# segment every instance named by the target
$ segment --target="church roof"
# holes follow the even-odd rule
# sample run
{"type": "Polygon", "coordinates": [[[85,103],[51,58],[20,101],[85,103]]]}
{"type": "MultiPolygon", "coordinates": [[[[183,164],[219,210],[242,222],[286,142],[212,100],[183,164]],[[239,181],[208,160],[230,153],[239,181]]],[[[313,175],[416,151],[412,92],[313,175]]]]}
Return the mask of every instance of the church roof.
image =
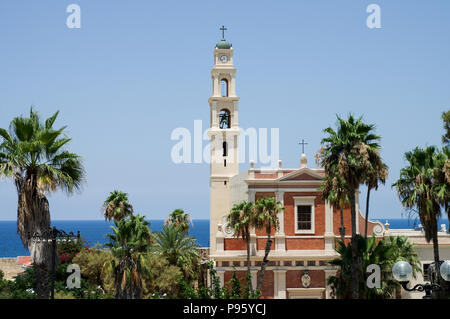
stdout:
{"type": "Polygon", "coordinates": [[[224,39],[221,40],[221,41],[216,44],[216,48],[221,49],[230,49],[232,45],[224,39]]]}
{"type": "Polygon", "coordinates": [[[216,48],[219,49],[230,49],[232,45],[225,40],[225,30],[227,30],[228,29],[224,27],[226,26],[222,26],[220,29],[222,32],[222,40],[216,44],[216,48]]]}

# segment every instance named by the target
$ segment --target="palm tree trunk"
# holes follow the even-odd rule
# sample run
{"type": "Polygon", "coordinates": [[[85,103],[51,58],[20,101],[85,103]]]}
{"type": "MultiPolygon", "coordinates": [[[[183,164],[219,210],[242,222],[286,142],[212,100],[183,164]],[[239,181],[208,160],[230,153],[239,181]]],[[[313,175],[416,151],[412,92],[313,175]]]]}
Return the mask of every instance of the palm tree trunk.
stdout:
{"type": "MultiPolygon", "coordinates": [[[[247,278],[251,277],[251,273],[250,256],[250,236],[247,236],[247,241],[246,239],[247,245],[247,278]]],[[[249,293],[252,293],[253,291],[252,281],[250,280],[249,284],[248,282],[249,288],[249,293]]]]}
{"type": "Polygon", "coordinates": [[[369,211],[369,207],[370,193],[371,189],[368,185],[368,188],[366,202],[366,208],[365,225],[365,237],[367,240],[367,235],[368,221],[369,211]]]}
{"type": "Polygon", "coordinates": [[[270,252],[272,242],[271,237],[270,231],[266,234],[268,234],[268,239],[266,243],[265,252],[265,254],[261,265],[261,269],[258,277],[257,288],[257,290],[260,290],[261,288],[264,276],[264,272],[267,264],[269,261],[267,258],[270,252]]]}
{"type": "MultiPolygon", "coordinates": [[[[437,230],[433,232],[433,239],[432,237],[433,244],[434,260],[435,264],[436,280],[435,284],[436,283],[442,286],[443,283],[441,279],[440,272],[440,265],[439,260],[440,262],[439,249],[438,239],[437,228],[437,221],[435,221],[436,225],[435,229],[437,230]]],[[[436,293],[437,298],[441,298],[443,294],[439,292],[436,293]]]]}
{"type": "Polygon", "coordinates": [[[342,242],[346,243],[344,242],[345,240],[345,230],[344,223],[343,212],[343,208],[341,208],[340,211],[340,220],[341,226],[340,233],[342,242]]]}
{"type": "Polygon", "coordinates": [[[352,235],[351,241],[352,249],[352,262],[351,281],[352,299],[359,299],[359,260],[357,243],[356,222],[356,209],[355,190],[351,190],[349,196],[351,208],[351,213],[352,235]]]}
{"type": "Polygon", "coordinates": [[[52,246],[51,242],[40,240],[31,240],[29,237],[35,234],[46,234],[50,237],[50,215],[48,202],[45,196],[38,191],[35,178],[32,176],[22,180],[16,180],[16,185],[18,193],[18,215],[17,224],[18,232],[25,247],[29,249],[35,275],[35,292],[38,299],[48,299],[50,294],[49,284],[51,273],[52,246]]]}

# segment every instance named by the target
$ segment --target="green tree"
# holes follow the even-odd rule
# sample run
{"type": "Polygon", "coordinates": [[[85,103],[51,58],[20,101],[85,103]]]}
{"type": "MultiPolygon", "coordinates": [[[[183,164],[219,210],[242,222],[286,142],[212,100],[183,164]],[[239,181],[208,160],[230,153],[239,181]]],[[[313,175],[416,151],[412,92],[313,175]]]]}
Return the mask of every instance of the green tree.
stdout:
{"type": "MultiPolygon", "coordinates": [[[[397,236],[393,237],[389,237],[384,241],[387,246],[392,248],[392,254],[388,261],[388,269],[392,269],[395,263],[399,261],[406,261],[412,266],[413,270],[413,278],[416,278],[417,273],[422,273],[421,264],[419,257],[414,249],[414,245],[409,241],[407,237],[403,236],[397,236]]],[[[401,292],[402,286],[396,281],[394,281],[395,291],[395,295],[397,299],[401,299],[401,292]]]]}
{"type": "MultiPolygon", "coordinates": [[[[441,206],[448,208],[448,202],[450,186],[445,176],[444,168],[447,158],[445,151],[439,152],[435,146],[429,146],[424,149],[417,147],[410,152],[405,153],[405,159],[409,162],[407,166],[401,169],[400,178],[392,185],[396,188],[401,203],[404,208],[417,213],[421,222],[424,226],[425,238],[428,242],[433,241],[434,262],[439,266],[438,220],[441,215],[441,206]]],[[[437,267],[437,278],[440,278],[439,271],[439,267],[437,267]]]]}
{"type": "MultiPolygon", "coordinates": [[[[247,272],[251,277],[250,250],[250,230],[253,225],[254,227],[255,217],[255,213],[254,206],[252,202],[242,201],[242,202],[234,205],[231,210],[229,215],[227,215],[227,222],[229,226],[233,229],[233,235],[237,238],[241,238],[246,243],[247,255],[247,272]]],[[[249,288],[250,292],[254,290],[250,280],[249,284],[249,288]]]]}
{"type": "Polygon", "coordinates": [[[364,123],[361,118],[355,118],[352,114],[345,120],[337,116],[337,131],[329,127],[323,131],[329,135],[322,139],[323,149],[320,160],[322,168],[323,166],[326,174],[334,174],[336,170],[345,183],[343,184],[347,187],[346,193],[349,197],[351,212],[352,244],[351,246],[353,250],[352,278],[351,282],[353,286],[352,293],[353,298],[357,299],[359,295],[358,291],[361,270],[361,262],[358,256],[358,243],[356,240],[356,224],[357,220],[356,203],[356,192],[361,184],[365,182],[365,173],[370,167],[369,162],[370,154],[376,152],[379,148],[378,142],[381,138],[373,133],[375,127],[364,123]]]}
{"type": "Polygon", "coordinates": [[[200,247],[196,244],[195,238],[189,236],[187,232],[183,231],[175,224],[163,225],[163,230],[154,234],[155,242],[152,247],[153,251],[161,255],[166,258],[170,265],[176,266],[180,268],[185,279],[196,279],[196,270],[200,261],[199,250],[200,247]]]}
{"type": "Polygon", "coordinates": [[[257,290],[261,290],[261,288],[264,276],[264,272],[267,264],[269,262],[268,258],[271,248],[272,243],[271,234],[272,230],[278,231],[279,227],[279,222],[278,215],[284,208],[281,203],[276,201],[275,197],[265,197],[257,200],[255,207],[255,225],[256,229],[265,229],[267,236],[265,251],[257,283],[257,290]]]}
{"type": "Polygon", "coordinates": [[[189,224],[193,226],[193,222],[191,216],[187,213],[183,212],[185,211],[181,209],[175,209],[169,216],[166,220],[165,223],[167,225],[175,224],[176,225],[183,231],[184,231],[188,232],[190,228],[189,224]]]}
{"type": "Polygon", "coordinates": [[[340,222],[341,226],[339,230],[343,243],[345,240],[344,211],[345,205],[349,203],[349,199],[346,192],[347,188],[343,179],[339,174],[335,166],[330,168],[328,173],[325,177],[324,183],[319,186],[321,193],[322,200],[328,201],[332,205],[334,209],[340,210],[340,222]]]}
{"type": "Polygon", "coordinates": [[[242,290],[241,283],[237,276],[236,271],[233,271],[233,273],[231,281],[231,299],[241,299],[242,295],[242,290]]]}
{"type": "Polygon", "coordinates": [[[111,241],[104,246],[110,248],[114,259],[106,264],[114,272],[116,299],[140,299],[143,293],[142,280],[141,276],[148,273],[149,269],[146,257],[146,253],[152,240],[148,222],[144,220],[144,216],[137,215],[135,216],[130,216],[119,221],[114,221],[115,226],[111,226],[112,233],[106,235],[111,241]]]}
{"type": "Polygon", "coordinates": [[[377,190],[380,182],[384,185],[388,176],[388,167],[382,160],[379,154],[378,150],[374,150],[368,153],[368,165],[367,169],[365,173],[365,183],[367,186],[366,209],[365,222],[365,232],[364,234],[367,239],[368,224],[369,214],[369,208],[370,194],[372,189],[377,190]]]}
{"type": "MultiPolygon", "coordinates": [[[[363,269],[367,269],[368,266],[374,264],[380,266],[381,276],[381,286],[378,288],[369,288],[366,283],[367,279],[370,274],[364,272],[360,273],[358,294],[360,299],[379,299],[392,298],[395,294],[396,288],[400,285],[392,277],[391,270],[393,265],[400,256],[408,260],[414,260],[408,253],[415,253],[410,251],[398,252],[391,242],[381,240],[377,241],[376,237],[366,238],[357,234],[358,248],[358,254],[362,262],[363,269]]],[[[353,257],[352,244],[346,245],[342,241],[338,241],[338,246],[334,249],[339,253],[339,257],[331,261],[330,264],[339,268],[338,273],[334,276],[327,277],[327,283],[332,286],[334,293],[338,298],[343,299],[353,298],[353,288],[351,284],[352,276],[352,261],[353,257]]],[[[413,264],[416,270],[417,264],[413,264]]]]}
{"type": "Polygon", "coordinates": [[[128,194],[117,190],[113,190],[107,198],[104,203],[101,209],[103,212],[105,220],[111,220],[118,221],[129,216],[133,215],[133,206],[129,203],[128,198],[128,194]]]}
{"type": "Polygon", "coordinates": [[[107,250],[100,249],[100,244],[95,247],[91,248],[86,247],[79,252],[73,259],[72,262],[80,266],[81,274],[82,278],[86,280],[91,287],[99,287],[106,293],[113,295],[115,295],[114,274],[112,270],[108,267],[104,267],[105,265],[109,265],[114,258],[111,252],[107,250]]]}
{"type": "Polygon", "coordinates": [[[49,232],[51,226],[49,204],[46,196],[51,192],[62,190],[69,194],[81,188],[85,175],[81,157],[64,149],[72,139],[65,137],[65,126],[58,129],[53,128],[59,112],[42,122],[38,113],[31,108],[29,117],[18,116],[10,122],[9,131],[0,128],[0,177],[13,178],[18,195],[17,230],[23,244],[29,249],[36,272],[36,293],[38,297],[46,300],[49,296],[48,273],[51,267],[51,253],[52,245],[47,242],[37,242],[29,239],[30,234],[49,232]]]}
{"type": "Polygon", "coordinates": [[[169,263],[163,256],[148,252],[145,257],[147,259],[149,270],[148,274],[143,276],[144,288],[143,297],[147,299],[163,296],[167,296],[169,298],[173,298],[177,297],[177,287],[180,277],[182,277],[182,273],[179,267],[171,265],[169,263]]]}
{"type": "Polygon", "coordinates": [[[442,137],[442,142],[447,146],[449,146],[450,144],[450,109],[449,111],[443,112],[441,117],[444,123],[444,127],[445,133],[442,137]]]}

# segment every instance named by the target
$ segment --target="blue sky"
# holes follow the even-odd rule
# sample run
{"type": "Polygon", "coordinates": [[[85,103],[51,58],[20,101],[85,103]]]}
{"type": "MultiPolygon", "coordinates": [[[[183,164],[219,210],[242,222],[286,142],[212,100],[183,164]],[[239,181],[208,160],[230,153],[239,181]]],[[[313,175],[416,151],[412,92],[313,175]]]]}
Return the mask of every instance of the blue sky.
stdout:
{"type": "MultiPolygon", "coordinates": [[[[45,117],[60,109],[59,125],[68,125],[68,134],[73,140],[69,149],[83,156],[87,173],[87,183],[81,193],[68,197],[60,193],[49,196],[52,219],[101,219],[100,206],[110,191],[117,189],[127,192],[136,211],[152,219],[165,218],[174,208],[183,208],[195,218],[209,218],[209,164],[173,164],[170,157],[171,148],[176,143],[169,138],[173,128],[184,127],[193,130],[194,120],[203,120],[204,127],[209,124],[208,98],[211,94],[210,70],[213,65],[212,51],[221,34],[219,28],[223,23],[228,29],[226,36],[235,49],[235,64],[238,69],[237,92],[240,97],[239,120],[243,128],[280,128],[280,155],[284,167],[298,167],[300,155],[299,139],[307,140],[306,152],[311,167],[325,127],[334,125],[336,113],[344,116],[351,112],[363,116],[366,122],[376,124],[377,133],[382,136],[382,156],[391,169],[387,185],[372,193],[371,214],[373,218],[399,218],[403,212],[392,186],[404,164],[403,153],[418,145],[439,145],[442,132],[441,112],[450,108],[450,40],[450,1],[335,1],[108,1],[102,0],[40,1],[2,0],[0,6],[0,126],[6,128],[14,116],[28,113],[31,104],[45,117]],[[381,29],[368,29],[366,8],[371,2],[381,6],[381,29]],[[68,29],[66,7],[73,2],[81,7],[81,29],[68,29]]],[[[0,219],[15,219],[18,199],[11,181],[0,181],[0,219]]],[[[362,189],[361,204],[366,200],[362,189]]]]}

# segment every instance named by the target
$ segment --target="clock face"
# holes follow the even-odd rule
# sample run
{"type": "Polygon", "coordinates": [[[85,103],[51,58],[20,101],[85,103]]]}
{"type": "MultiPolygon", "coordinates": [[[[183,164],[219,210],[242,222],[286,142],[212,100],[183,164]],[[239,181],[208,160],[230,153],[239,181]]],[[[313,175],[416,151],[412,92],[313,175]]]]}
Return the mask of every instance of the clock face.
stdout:
{"type": "Polygon", "coordinates": [[[221,57],[220,55],[220,60],[222,63],[226,63],[228,60],[228,56],[226,55],[222,55],[221,57]]]}

